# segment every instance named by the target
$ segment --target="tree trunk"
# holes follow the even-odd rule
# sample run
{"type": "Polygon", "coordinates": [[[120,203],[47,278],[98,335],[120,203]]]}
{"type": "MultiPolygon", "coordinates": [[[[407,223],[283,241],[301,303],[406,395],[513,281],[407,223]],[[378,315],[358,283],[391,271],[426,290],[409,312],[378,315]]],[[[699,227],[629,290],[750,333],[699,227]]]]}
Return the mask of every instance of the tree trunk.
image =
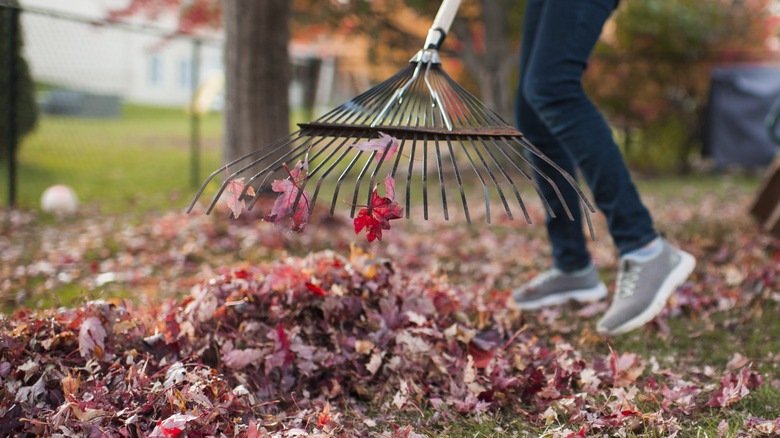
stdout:
{"type": "Polygon", "coordinates": [[[495,111],[510,124],[512,123],[512,110],[513,94],[510,88],[510,73],[519,56],[509,48],[509,34],[508,11],[514,6],[510,3],[505,1],[491,0],[481,0],[482,16],[484,27],[483,41],[476,47],[469,29],[465,22],[456,20],[453,31],[464,44],[462,59],[466,67],[477,80],[481,99],[487,106],[495,111]]]}
{"type": "Polygon", "coordinates": [[[225,108],[224,159],[225,163],[252,152],[289,134],[289,114],[288,89],[291,69],[287,47],[290,36],[289,23],[291,12],[289,0],[224,0],[225,50],[225,108]]]}

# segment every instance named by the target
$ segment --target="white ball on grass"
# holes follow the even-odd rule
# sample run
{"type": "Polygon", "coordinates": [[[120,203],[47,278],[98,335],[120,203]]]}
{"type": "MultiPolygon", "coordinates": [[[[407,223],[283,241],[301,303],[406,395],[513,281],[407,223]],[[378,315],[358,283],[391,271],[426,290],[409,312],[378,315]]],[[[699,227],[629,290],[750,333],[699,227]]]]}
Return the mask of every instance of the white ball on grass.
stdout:
{"type": "Polygon", "coordinates": [[[41,200],[41,207],[44,212],[53,214],[59,218],[75,214],[78,207],[78,201],[75,193],[71,187],[61,184],[57,184],[47,188],[42,195],[41,200]]]}

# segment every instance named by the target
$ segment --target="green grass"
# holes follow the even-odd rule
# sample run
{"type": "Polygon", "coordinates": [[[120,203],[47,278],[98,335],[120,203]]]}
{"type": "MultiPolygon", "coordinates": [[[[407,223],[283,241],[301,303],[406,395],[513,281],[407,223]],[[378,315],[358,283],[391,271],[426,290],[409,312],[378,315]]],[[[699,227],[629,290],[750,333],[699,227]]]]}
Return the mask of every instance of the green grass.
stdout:
{"type": "MultiPolygon", "coordinates": [[[[110,213],[184,205],[193,191],[190,182],[190,120],[182,109],[144,107],[124,104],[120,118],[81,118],[41,114],[38,128],[23,140],[18,155],[17,186],[17,205],[24,208],[36,208],[44,188],[54,184],[66,184],[73,187],[82,203],[100,202],[101,211],[110,213]]],[[[201,120],[201,159],[199,180],[220,164],[221,114],[209,114],[201,120]]],[[[0,173],[3,182],[2,187],[7,187],[7,167],[3,166],[0,173]]],[[[3,191],[0,206],[7,206],[7,193],[3,191]]]]}
{"type": "MultiPolygon", "coordinates": [[[[182,108],[163,108],[124,104],[119,118],[88,118],[41,114],[37,129],[22,140],[18,156],[17,181],[17,206],[24,208],[38,208],[40,196],[47,187],[56,184],[66,184],[73,188],[82,204],[98,203],[102,213],[119,214],[124,212],[157,210],[186,206],[206,176],[221,165],[222,153],[222,113],[209,113],[200,119],[200,163],[197,178],[197,187],[193,187],[191,171],[190,117],[182,108]]],[[[8,204],[8,167],[4,163],[0,167],[0,209],[8,204]]],[[[296,123],[301,121],[302,112],[292,112],[291,117],[291,129],[297,129],[296,123]]]]}

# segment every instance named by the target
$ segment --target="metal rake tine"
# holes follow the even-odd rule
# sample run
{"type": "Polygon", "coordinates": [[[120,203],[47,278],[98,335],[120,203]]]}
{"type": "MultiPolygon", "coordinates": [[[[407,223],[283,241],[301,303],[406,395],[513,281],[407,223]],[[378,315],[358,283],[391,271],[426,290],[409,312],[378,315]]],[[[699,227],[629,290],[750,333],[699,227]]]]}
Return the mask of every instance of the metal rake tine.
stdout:
{"type": "MultiPolygon", "coordinates": [[[[533,153],[538,155],[546,162],[555,168],[568,182],[578,195],[580,202],[585,208],[583,208],[592,241],[595,240],[595,233],[592,222],[591,213],[595,213],[595,210],[574,179],[569,173],[565,171],[543,154],[532,144],[521,137],[516,140],[517,141],[533,153]]],[[[568,209],[565,202],[562,203],[568,212],[568,209]]],[[[556,191],[559,197],[561,197],[560,192],[556,191]]],[[[553,187],[557,189],[557,186],[553,185],[553,187]]]]}
{"type": "MultiPolygon", "coordinates": [[[[561,202],[565,212],[570,220],[574,220],[569,208],[564,200],[560,191],[556,184],[552,180],[550,176],[543,172],[521,152],[510,145],[510,150],[513,150],[530,168],[551,185],[555,192],[557,197],[561,202]]],[[[549,215],[553,218],[558,217],[555,213],[546,198],[542,193],[540,187],[534,178],[525,172],[521,171],[532,185],[542,201],[549,215]]],[[[518,137],[512,137],[512,139],[520,145],[525,147],[524,143],[520,141],[518,137]]],[[[561,169],[558,171],[564,174],[566,173],[561,169]]]]}
{"type": "Polygon", "coordinates": [[[443,71],[443,69],[440,69],[442,75],[446,81],[457,95],[463,98],[462,101],[478,113],[482,119],[482,122],[477,124],[489,125],[494,126],[498,125],[503,126],[508,126],[508,124],[494,111],[486,106],[443,71]]]}
{"type": "Polygon", "coordinates": [[[409,159],[409,163],[407,176],[406,181],[406,198],[405,196],[406,204],[406,217],[408,220],[410,216],[411,204],[411,180],[413,171],[414,159],[416,151],[417,136],[416,132],[413,137],[412,144],[411,153],[409,159]]]}
{"type": "Polygon", "coordinates": [[[304,140],[302,135],[297,138],[299,139],[303,139],[302,143],[289,151],[284,155],[268,166],[251,177],[247,183],[247,187],[256,181],[261,175],[265,175],[258,187],[252,200],[246,208],[250,211],[254,206],[259,198],[263,188],[271,176],[276,172],[283,169],[288,159],[295,160],[308,153],[308,151],[312,146],[312,140],[310,136],[306,136],[304,140]]]}
{"type": "Polygon", "coordinates": [[[422,178],[422,188],[423,202],[424,220],[428,220],[428,198],[427,187],[428,151],[428,140],[425,136],[423,139],[423,151],[422,178]]]}
{"type": "Polygon", "coordinates": [[[415,83],[421,68],[421,64],[418,63],[415,67],[411,78],[400,88],[396,89],[396,90],[391,97],[385,104],[382,109],[370,123],[370,127],[376,127],[386,119],[386,115],[393,103],[401,99],[409,87],[411,85],[415,83]]]}
{"type": "Polygon", "coordinates": [[[409,80],[411,68],[407,67],[390,80],[386,81],[363,93],[353,104],[360,103],[360,110],[356,112],[351,108],[345,109],[346,112],[340,115],[339,119],[343,118],[345,123],[368,124],[374,116],[376,111],[387,104],[387,100],[392,98],[397,89],[409,80]]]}
{"type": "MultiPolygon", "coordinates": [[[[448,106],[441,98],[437,90],[432,85],[429,79],[431,68],[431,64],[428,64],[424,77],[424,81],[429,92],[432,100],[431,116],[434,117],[433,107],[438,108],[438,113],[444,125],[449,131],[453,131],[453,126],[448,113],[448,106]]],[[[435,123],[435,117],[434,119],[434,125],[435,123]]]]}
{"type": "Polygon", "coordinates": [[[474,142],[473,138],[469,137],[469,143],[471,144],[480,160],[480,161],[488,174],[496,187],[497,191],[510,219],[513,220],[514,218],[504,194],[495,176],[489,167],[487,163],[474,142]]]}
{"type": "Polygon", "coordinates": [[[397,83],[402,82],[407,75],[409,66],[388,79],[344,103],[325,115],[319,118],[318,121],[325,122],[337,122],[343,118],[352,119],[356,121],[360,119],[360,115],[365,114],[369,106],[376,106],[375,97],[383,94],[395,87],[397,83]],[[355,114],[355,107],[362,108],[355,114]]]}
{"type": "MultiPolygon", "coordinates": [[[[312,206],[314,204],[325,178],[329,175],[332,170],[345,158],[349,151],[349,147],[347,147],[335,161],[333,161],[320,177],[315,188],[312,198],[312,206]]],[[[351,138],[346,135],[343,140],[322,164],[323,165],[331,159],[344,145],[351,138]]],[[[330,211],[330,215],[333,215],[337,194],[335,190],[330,211]]]]}
{"type": "Polygon", "coordinates": [[[574,179],[572,175],[565,171],[545,155],[534,145],[521,136],[515,140],[522,145],[532,153],[538,156],[553,167],[560,172],[578,194],[581,199],[587,207],[593,214],[597,211],[588,200],[584,193],[574,179]]]}
{"type": "MultiPolygon", "coordinates": [[[[318,173],[320,169],[324,167],[339,151],[349,139],[351,137],[345,136],[344,133],[333,137],[331,141],[320,151],[323,152],[333,144],[338,138],[342,138],[341,143],[333,149],[327,157],[314,168],[310,172],[307,179],[303,184],[307,183],[310,178],[318,173]]],[[[350,148],[346,148],[340,157],[329,166],[319,178],[311,198],[310,214],[312,212],[320,189],[325,177],[329,174],[348,152],[350,148]]]]}
{"type": "Polygon", "coordinates": [[[438,137],[435,141],[436,160],[438,171],[442,201],[443,211],[445,220],[449,220],[448,207],[445,188],[444,185],[444,177],[440,152],[438,137]]]}
{"type": "Polygon", "coordinates": [[[459,127],[468,126],[477,126],[480,124],[473,114],[468,103],[464,101],[463,97],[452,87],[447,79],[447,76],[440,67],[436,71],[436,82],[440,88],[443,94],[450,103],[449,107],[454,111],[459,122],[459,127]]]}
{"type": "Polygon", "coordinates": [[[406,139],[401,138],[399,141],[399,146],[396,152],[396,155],[392,170],[390,174],[394,179],[398,168],[403,151],[406,140],[406,139]]]}
{"type": "MultiPolygon", "coordinates": [[[[523,168],[521,164],[507,153],[505,147],[520,157],[523,163],[529,163],[525,156],[517,151],[517,148],[512,146],[505,138],[501,138],[500,142],[493,141],[497,148],[502,154],[528,182],[534,189],[539,196],[547,211],[554,217],[555,217],[554,213],[549,205],[548,201],[542,196],[540,187],[534,178],[523,168]]],[[[516,188],[516,194],[521,207],[528,223],[531,223],[531,219],[524,203],[516,188]]]]}
{"type": "Polygon", "coordinates": [[[370,98],[365,106],[366,110],[353,117],[348,117],[355,123],[366,124],[370,124],[375,115],[377,110],[381,111],[384,106],[391,104],[398,89],[410,81],[414,71],[415,67],[410,64],[389,80],[384,82],[374,88],[372,93],[366,93],[370,98]]]}
{"type": "MultiPolygon", "coordinates": [[[[311,159],[316,160],[321,155],[335,142],[337,138],[344,135],[344,131],[340,132],[333,132],[326,135],[321,135],[319,140],[318,140],[311,145],[307,151],[307,154],[314,146],[328,138],[332,138],[329,142],[312,156],[311,159]]],[[[305,190],[305,188],[310,179],[312,174],[321,167],[322,163],[313,170],[308,173],[301,183],[292,207],[292,215],[297,211],[299,203],[305,190]]],[[[310,198],[307,208],[310,215],[313,210],[315,198],[310,198]]],[[[306,162],[309,162],[308,157],[306,162]]]]}
{"type": "Polygon", "coordinates": [[[433,83],[436,88],[438,93],[448,102],[447,106],[455,117],[458,126],[465,126],[465,115],[460,104],[460,100],[454,99],[453,93],[451,88],[443,86],[442,82],[442,78],[440,74],[434,74],[433,83]]]}
{"type": "MultiPolygon", "coordinates": [[[[289,140],[287,143],[283,143],[273,151],[254,161],[240,169],[230,174],[227,179],[223,182],[218,191],[213,198],[211,203],[207,209],[206,214],[210,214],[221,196],[229,184],[241,174],[262,161],[276,152],[290,144],[289,140]]],[[[267,150],[269,147],[264,147],[231,162],[233,164],[243,161],[260,152],[267,150]]],[[[299,133],[301,131],[296,131],[296,132],[280,139],[271,144],[272,145],[279,143],[283,140],[291,138],[295,134],[299,133]]],[[[251,181],[253,181],[255,177],[254,177],[246,184],[251,186],[251,181]]],[[[242,194],[245,194],[246,190],[246,185],[242,194]]],[[[230,166],[230,163],[224,167],[230,166]]]]}
{"type": "MultiPolygon", "coordinates": [[[[574,220],[569,207],[564,200],[559,188],[546,173],[543,172],[529,160],[527,161],[534,171],[548,182],[554,190],[558,198],[561,202],[563,208],[569,220],[574,220]]],[[[528,148],[529,143],[520,138],[516,137],[515,140],[548,164],[550,165],[564,177],[576,189],[576,182],[573,181],[566,171],[565,171],[543,154],[537,150],[533,150],[528,148]]]]}
{"type": "MultiPolygon", "coordinates": [[[[347,168],[341,174],[336,183],[334,190],[334,194],[330,211],[333,215],[338,194],[341,184],[346,176],[358,161],[363,152],[362,150],[358,150],[358,151],[351,161],[347,168]]],[[[350,217],[354,217],[354,206],[353,206],[350,217]]]]}
{"type": "Polygon", "coordinates": [[[490,210],[489,193],[487,185],[485,181],[474,162],[471,156],[466,149],[463,140],[460,140],[459,143],[464,153],[468,159],[471,166],[481,183],[483,187],[485,199],[486,211],[486,219],[487,223],[491,223],[490,210]]]}
{"type": "Polygon", "coordinates": [[[449,151],[452,164],[455,172],[456,178],[458,184],[465,215],[468,224],[471,224],[470,216],[467,202],[465,192],[457,163],[450,139],[448,137],[447,142],[449,151]]]}
{"type": "MultiPolygon", "coordinates": [[[[388,143],[388,146],[384,150],[377,163],[371,175],[369,185],[368,201],[367,204],[370,204],[371,200],[371,195],[372,191],[375,186],[376,176],[385,160],[390,148],[391,144],[392,143],[388,143]]],[[[378,151],[375,151],[368,160],[367,163],[370,163],[372,159],[374,159],[378,151]]]]}
{"type": "MultiPolygon", "coordinates": [[[[354,217],[354,214],[357,207],[357,200],[359,193],[360,186],[363,178],[371,165],[371,161],[374,157],[378,151],[373,151],[369,156],[355,181],[353,196],[351,207],[350,217],[354,217]]],[[[368,201],[366,205],[370,205],[370,200],[372,191],[372,187],[369,187],[368,196],[368,201]]]]}
{"type": "MultiPolygon", "coordinates": [[[[233,160],[225,165],[212,172],[204,181],[186,210],[187,213],[190,213],[196,202],[202,195],[205,189],[212,179],[226,170],[238,163],[249,158],[254,155],[260,152],[262,150],[257,150],[233,160]]],[[[229,182],[239,175],[245,168],[228,175],[228,180],[222,184],[222,185],[207,211],[206,214],[209,214],[212,210],[217,200],[224,190],[229,182]]],[[[275,141],[266,147],[270,147],[288,138],[290,138],[300,132],[299,130],[275,141]]]]}
{"type": "MultiPolygon", "coordinates": [[[[518,189],[511,177],[504,168],[498,161],[494,155],[492,149],[486,145],[483,139],[482,143],[486,151],[497,168],[511,186],[515,194],[519,204],[527,222],[527,223],[531,223],[530,217],[525,207],[518,189]]],[[[490,138],[491,143],[498,149],[501,150],[499,146],[493,138],[490,138]]],[[[510,218],[512,217],[510,214],[510,218]]]]}
{"type": "MultiPolygon", "coordinates": [[[[412,124],[412,117],[419,117],[418,111],[414,109],[420,98],[420,84],[418,70],[414,75],[404,86],[403,95],[393,97],[393,101],[397,103],[392,107],[392,111],[389,106],[385,111],[387,114],[383,120],[387,119],[388,115],[387,125],[391,125],[395,123],[400,124],[405,124],[408,126],[412,124]]],[[[413,122],[419,125],[418,121],[413,122]]]]}
{"type": "MultiPolygon", "coordinates": [[[[581,203],[587,208],[583,208],[591,239],[595,241],[595,232],[593,228],[592,221],[588,207],[592,208],[585,196],[571,176],[565,171],[540,152],[535,146],[521,137],[512,137],[516,142],[524,147],[528,150],[541,158],[559,172],[567,181],[577,193],[581,203]]],[[[541,176],[551,185],[555,192],[570,220],[574,220],[572,214],[559,189],[549,176],[542,172],[529,160],[515,148],[509,148],[513,150],[534,170],[541,176]]],[[[534,187],[547,208],[551,217],[556,217],[544,196],[542,196],[540,189],[533,178],[523,172],[529,180],[533,183],[534,187]]]]}
{"type": "Polygon", "coordinates": [[[430,64],[420,85],[421,95],[427,93],[428,97],[422,108],[418,108],[418,112],[422,114],[422,126],[441,126],[451,130],[451,127],[446,120],[446,115],[443,115],[441,111],[445,106],[440,102],[427,77],[429,73],[430,64]],[[437,118],[437,114],[440,116],[437,118]]]}

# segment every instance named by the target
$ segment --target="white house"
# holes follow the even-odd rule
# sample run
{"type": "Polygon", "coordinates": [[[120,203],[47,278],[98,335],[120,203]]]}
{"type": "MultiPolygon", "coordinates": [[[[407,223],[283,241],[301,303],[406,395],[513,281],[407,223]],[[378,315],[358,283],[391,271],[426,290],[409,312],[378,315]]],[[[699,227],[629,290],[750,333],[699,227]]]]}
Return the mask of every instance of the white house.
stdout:
{"type": "MultiPolygon", "coordinates": [[[[155,29],[174,29],[176,24],[172,16],[151,24],[139,18],[133,20],[133,30],[120,26],[105,26],[98,24],[106,17],[109,10],[121,8],[127,0],[20,0],[22,7],[29,12],[22,13],[22,24],[25,45],[24,52],[36,81],[79,91],[120,96],[124,101],[161,106],[184,106],[192,97],[192,85],[194,41],[182,38],[167,38],[155,29]]],[[[201,79],[213,73],[222,71],[222,47],[216,36],[199,46],[200,59],[198,73],[201,79]]]]}
{"type": "MultiPolygon", "coordinates": [[[[142,16],[127,19],[131,26],[102,25],[110,10],[121,10],[129,0],[19,0],[23,8],[22,23],[25,44],[24,51],[35,81],[66,89],[119,97],[126,102],[164,106],[186,106],[192,98],[192,85],[194,43],[192,39],[166,36],[172,35],[177,23],[174,16],[162,17],[151,23],[142,16]]],[[[292,65],[305,66],[310,59],[319,60],[315,83],[310,85],[315,90],[314,101],[319,113],[369,87],[367,54],[369,46],[365,37],[355,38],[350,35],[327,35],[313,34],[291,42],[290,51],[292,65]]],[[[223,72],[223,50],[220,33],[214,31],[199,47],[199,81],[223,72]]],[[[305,106],[304,82],[312,79],[311,75],[293,76],[290,88],[291,107],[305,106]]]]}

